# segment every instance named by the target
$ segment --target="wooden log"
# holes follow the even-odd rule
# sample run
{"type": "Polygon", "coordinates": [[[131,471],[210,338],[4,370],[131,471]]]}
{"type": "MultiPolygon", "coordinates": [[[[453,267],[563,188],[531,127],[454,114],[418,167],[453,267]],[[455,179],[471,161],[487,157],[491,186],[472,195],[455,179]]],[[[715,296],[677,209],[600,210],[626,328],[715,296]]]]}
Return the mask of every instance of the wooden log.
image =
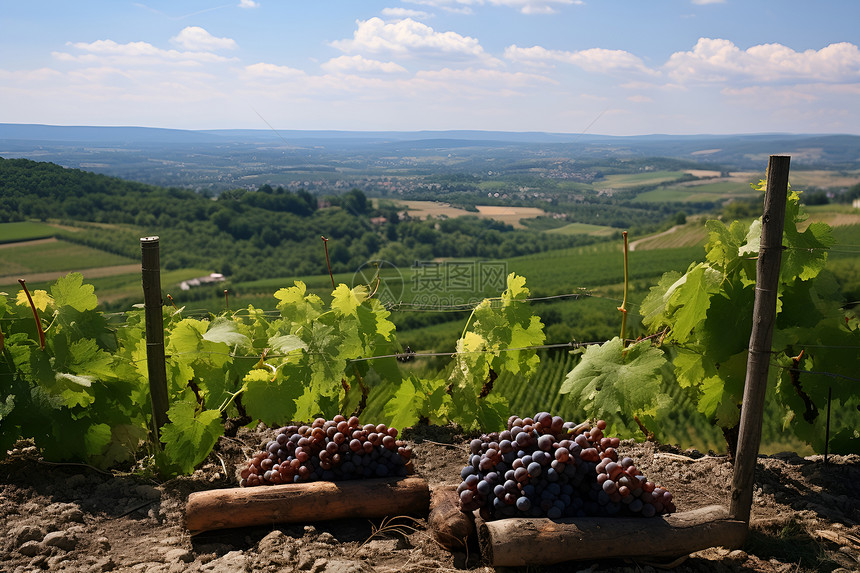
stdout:
{"type": "Polygon", "coordinates": [[[430,501],[429,487],[425,480],[416,476],[399,479],[386,478],[337,482],[321,481],[293,484],[212,490],[191,493],[186,504],[186,527],[192,532],[280,523],[297,523],[352,518],[369,518],[413,514],[427,514],[430,501]]]}
{"type": "Polygon", "coordinates": [[[514,566],[547,565],[569,561],[614,558],[636,558],[677,557],[711,547],[739,548],[745,540],[747,529],[746,522],[730,519],[727,508],[715,505],[686,512],[651,518],[620,518],[602,517],[566,519],[553,521],[545,518],[514,518],[480,523],[478,533],[483,558],[492,566],[514,566]]]}
{"type": "Polygon", "coordinates": [[[470,540],[476,534],[474,517],[471,512],[467,513],[461,511],[459,507],[459,495],[456,490],[456,486],[436,487],[431,493],[430,510],[428,522],[433,538],[441,545],[451,551],[464,550],[468,545],[470,540]]]}

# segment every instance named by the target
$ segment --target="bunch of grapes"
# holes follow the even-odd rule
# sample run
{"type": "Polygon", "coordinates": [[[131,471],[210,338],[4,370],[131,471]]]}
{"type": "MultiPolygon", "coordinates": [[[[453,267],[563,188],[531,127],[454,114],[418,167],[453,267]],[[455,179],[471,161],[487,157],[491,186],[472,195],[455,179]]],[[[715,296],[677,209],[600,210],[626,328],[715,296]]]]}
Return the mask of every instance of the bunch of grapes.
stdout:
{"type": "Polygon", "coordinates": [[[338,414],[331,420],[317,418],[311,425],[287,426],[280,429],[275,439],[267,442],[240,473],[240,486],[251,486],[314,481],[335,481],[362,478],[385,477],[401,477],[406,475],[411,452],[404,442],[397,440],[398,431],[383,424],[375,425],[371,424],[361,425],[358,418],[354,416],[348,419],[338,414]]]}
{"type": "Polygon", "coordinates": [[[533,418],[510,417],[505,431],[485,435],[471,442],[469,463],[461,472],[462,482],[458,488],[461,509],[468,512],[479,508],[485,520],[509,517],[545,517],[549,518],[620,515],[649,517],[675,511],[671,493],[649,481],[639,471],[630,457],[619,460],[616,449],[620,441],[617,437],[604,437],[605,421],[599,420],[592,426],[587,423],[577,425],[542,411],[533,418]]]}

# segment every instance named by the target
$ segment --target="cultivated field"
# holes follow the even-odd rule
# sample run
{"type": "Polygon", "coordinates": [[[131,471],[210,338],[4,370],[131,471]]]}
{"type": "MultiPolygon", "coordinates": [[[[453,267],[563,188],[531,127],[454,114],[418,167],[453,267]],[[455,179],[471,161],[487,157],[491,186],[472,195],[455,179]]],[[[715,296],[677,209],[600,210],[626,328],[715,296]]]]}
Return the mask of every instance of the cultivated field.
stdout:
{"type": "Polygon", "coordinates": [[[443,217],[454,218],[462,216],[475,216],[500,221],[518,228],[523,228],[520,222],[521,220],[546,215],[546,212],[541,209],[530,207],[484,206],[476,206],[478,212],[473,212],[452,206],[446,203],[430,201],[396,201],[397,206],[405,206],[411,217],[422,219],[430,217],[443,217]]]}

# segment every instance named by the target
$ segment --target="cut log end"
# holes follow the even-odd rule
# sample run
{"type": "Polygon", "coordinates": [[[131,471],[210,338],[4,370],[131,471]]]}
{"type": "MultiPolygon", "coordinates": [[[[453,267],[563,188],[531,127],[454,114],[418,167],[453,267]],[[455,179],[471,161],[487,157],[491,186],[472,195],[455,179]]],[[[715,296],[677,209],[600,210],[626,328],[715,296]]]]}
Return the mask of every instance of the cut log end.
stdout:
{"type": "Polygon", "coordinates": [[[458,551],[466,549],[476,533],[473,514],[460,511],[459,504],[459,497],[455,486],[436,487],[432,492],[428,525],[431,530],[434,539],[442,546],[451,551],[458,551]]]}
{"type": "Polygon", "coordinates": [[[505,566],[547,565],[569,561],[613,558],[673,558],[711,547],[739,548],[745,541],[747,530],[746,522],[731,519],[726,507],[715,505],[661,517],[647,518],[609,518],[599,517],[558,520],[517,518],[483,522],[478,527],[479,542],[485,562],[497,567],[505,566]]]}

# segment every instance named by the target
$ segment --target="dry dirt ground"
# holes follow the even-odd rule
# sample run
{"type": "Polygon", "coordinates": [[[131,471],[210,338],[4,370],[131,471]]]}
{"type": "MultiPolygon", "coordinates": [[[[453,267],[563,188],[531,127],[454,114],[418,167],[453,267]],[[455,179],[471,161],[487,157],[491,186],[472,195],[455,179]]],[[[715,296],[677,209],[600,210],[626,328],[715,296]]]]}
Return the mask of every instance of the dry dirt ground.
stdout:
{"type": "MultiPolygon", "coordinates": [[[[22,441],[0,464],[0,572],[49,571],[231,572],[388,573],[451,573],[462,570],[475,573],[626,572],[656,572],[660,564],[617,560],[573,562],[547,567],[493,569],[482,563],[478,549],[452,554],[433,542],[424,515],[387,521],[349,520],[245,528],[190,535],[184,525],[184,507],[190,492],[236,486],[236,466],[251,456],[272,433],[262,427],[253,432],[242,428],[235,438],[224,437],[200,469],[190,476],[159,483],[136,473],[104,473],[85,466],[43,462],[33,447],[22,441]]],[[[801,458],[791,453],[760,458],[756,476],[752,527],[746,546],[740,550],[714,548],[695,553],[671,570],[683,572],[749,572],[860,571],[860,456],[831,456],[827,465],[821,456],[801,458]]],[[[632,457],[646,476],[673,492],[679,512],[719,502],[727,505],[732,468],[725,458],[646,443],[623,442],[619,452],[632,457]]],[[[467,440],[448,428],[420,427],[403,433],[414,449],[415,472],[434,486],[459,483],[459,472],[466,460],[467,440]]]]}

